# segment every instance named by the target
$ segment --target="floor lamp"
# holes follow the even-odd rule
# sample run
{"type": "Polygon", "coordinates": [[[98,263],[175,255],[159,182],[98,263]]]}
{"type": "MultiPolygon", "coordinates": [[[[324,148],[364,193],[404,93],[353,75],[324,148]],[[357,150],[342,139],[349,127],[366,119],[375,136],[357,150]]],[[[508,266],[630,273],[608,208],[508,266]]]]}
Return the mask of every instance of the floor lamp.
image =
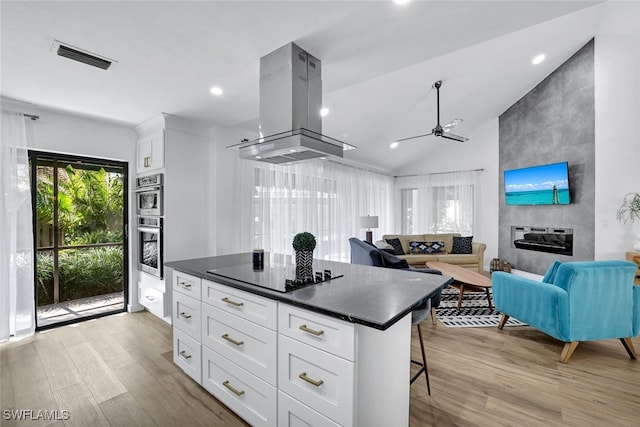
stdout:
{"type": "Polygon", "coordinates": [[[360,227],[367,229],[366,234],[366,241],[372,243],[372,233],[371,229],[375,229],[378,228],[378,216],[360,216],[360,227]]]}

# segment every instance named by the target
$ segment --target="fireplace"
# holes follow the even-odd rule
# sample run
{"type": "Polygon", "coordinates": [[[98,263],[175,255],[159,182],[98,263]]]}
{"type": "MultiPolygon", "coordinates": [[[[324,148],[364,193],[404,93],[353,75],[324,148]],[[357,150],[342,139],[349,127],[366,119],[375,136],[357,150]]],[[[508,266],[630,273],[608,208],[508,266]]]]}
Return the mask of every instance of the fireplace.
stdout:
{"type": "Polygon", "coordinates": [[[511,226],[511,246],[520,249],[572,256],[573,254],[573,229],[567,228],[539,227],[529,226],[511,226]]]}

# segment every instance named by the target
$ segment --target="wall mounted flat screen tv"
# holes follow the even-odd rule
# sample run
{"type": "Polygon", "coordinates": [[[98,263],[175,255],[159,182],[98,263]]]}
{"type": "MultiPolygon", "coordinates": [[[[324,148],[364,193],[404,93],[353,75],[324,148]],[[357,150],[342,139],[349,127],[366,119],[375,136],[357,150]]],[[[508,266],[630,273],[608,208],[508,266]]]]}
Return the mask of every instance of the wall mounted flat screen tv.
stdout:
{"type": "Polygon", "coordinates": [[[504,171],[504,181],[505,187],[506,205],[565,205],[570,203],[569,179],[568,174],[568,162],[542,165],[518,169],[508,170],[504,171]]]}

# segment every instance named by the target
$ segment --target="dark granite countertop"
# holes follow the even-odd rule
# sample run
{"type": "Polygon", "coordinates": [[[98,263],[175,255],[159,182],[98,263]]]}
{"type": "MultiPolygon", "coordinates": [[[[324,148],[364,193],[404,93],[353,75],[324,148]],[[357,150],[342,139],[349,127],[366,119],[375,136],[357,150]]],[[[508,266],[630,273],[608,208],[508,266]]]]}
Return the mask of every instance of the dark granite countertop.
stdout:
{"type": "Polygon", "coordinates": [[[329,268],[334,276],[342,273],[342,277],[283,293],[251,284],[242,280],[262,274],[270,274],[269,260],[278,257],[278,263],[273,262],[272,266],[290,262],[290,258],[282,255],[265,253],[265,270],[261,273],[254,273],[252,267],[252,253],[247,253],[167,262],[165,266],[182,272],[316,312],[381,330],[385,330],[407,314],[423,300],[453,281],[450,277],[404,270],[399,270],[320,260],[314,260],[314,268],[329,268]],[[242,274],[240,280],[206,272],[209,270],[232,271],[241,271],[244,267],[252,274],[242,274]]]}

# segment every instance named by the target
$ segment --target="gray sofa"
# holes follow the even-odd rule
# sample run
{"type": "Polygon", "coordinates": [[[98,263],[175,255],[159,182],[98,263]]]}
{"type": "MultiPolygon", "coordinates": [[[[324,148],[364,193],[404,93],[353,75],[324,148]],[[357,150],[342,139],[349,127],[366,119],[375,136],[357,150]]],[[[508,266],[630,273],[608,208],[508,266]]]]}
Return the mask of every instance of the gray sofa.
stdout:
{"type": "Polygon", "coordinates": [[[424,267],[427,261],[436,261],[456,265],[482,273],[484,261],[484,253],[486,249],[486,244],[477,242],[472,242],[472,254],[452,254],[453,244],[453,236],[462,236],[457,233],[445,233],[441,234],[432,234],[402,235],[390,234],[382,236],[383,240],[397,238],[400,240],[404,253],[395,255],[406,260],[411,267],[424,267]],[[409,241],[431,242],[438,241],[444,242],[445,249],[444,253],[432,254],[409,254],[409,241]]]}

